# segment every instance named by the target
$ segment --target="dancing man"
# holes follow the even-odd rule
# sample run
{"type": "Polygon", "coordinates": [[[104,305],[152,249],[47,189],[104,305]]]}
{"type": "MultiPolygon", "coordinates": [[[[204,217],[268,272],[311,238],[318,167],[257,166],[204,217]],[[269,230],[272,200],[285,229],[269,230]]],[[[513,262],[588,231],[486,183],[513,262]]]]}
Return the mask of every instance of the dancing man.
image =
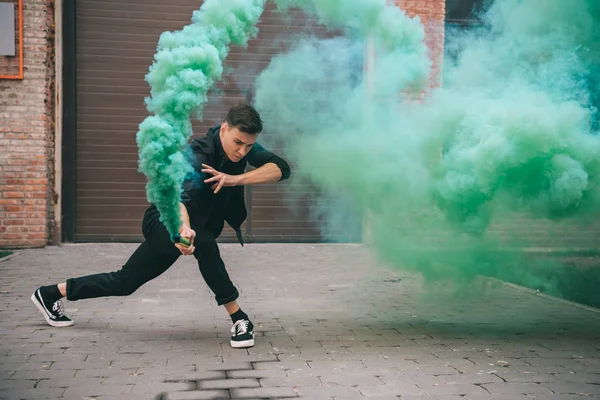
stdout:
{"type": "Polygon", "coordinates": [[[239,241],[243,245],[241,226],[247,215],[244,198],[244,185],[279,182],[290,177],[290,168],[288,163],[278,156],[260,146],[256,141],[263,127],[260,115],[252,106],[244,104],[230,108],[224,122],[210,129],[206,136],[192,141],[193,163],[196,178],[185,180],[181,200],[181,226],[179,234],[191,242],[189,246],[172,240],[154,203],[147,209],[142,222],[143,241],[120,270],[67,279],[62,283],[39,287],[30,298],[51,326],[64,327],[73,325],[73,320],[64,314],[61,298],[65,297],[71,301],[110,296],[129,296],[144,284],[164,273],[182,255],[192,255],[196,258],[203,278],[214,294],[217,305],[223,305],[231,317],[233,323],[230,343],[233,348],[246,348],[254,345],[254,327],[248,316],[238,305],[239,292],[230,279],[216,242],[226,222],[235,230],[239,241]],[[256,168],[245,173],[247,163],[256,168]]]}

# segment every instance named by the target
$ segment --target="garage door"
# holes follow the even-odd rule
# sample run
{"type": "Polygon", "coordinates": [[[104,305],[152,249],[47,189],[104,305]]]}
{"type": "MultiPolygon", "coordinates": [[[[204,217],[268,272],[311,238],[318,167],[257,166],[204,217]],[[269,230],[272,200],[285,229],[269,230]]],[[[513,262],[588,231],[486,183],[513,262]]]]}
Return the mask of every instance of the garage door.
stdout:
{"type": "MultiPolygon", "coordinates": [[[[154,55],[159,35],[164,31],[178,30],[189,23],[193,10],[199,8],[201,2],[188,0],[79,0],[76,11],[77,112],[75,241],[139,241],[141,237],[141,220],[147,205],[145,194],[145,178],[137,169],[137,147],[135,139],[139,124],[149,115],[142,102],[150,90],[144,79],[154,55]]],[[[293,13],[284,20],[269,3],[259,26],[259,38],[250,42],[248,49],[233,48],[226,61],[235,70],[227,81],[218,85],[219,92],[211,95],[204,112],[204,121],[194,121],[194,132],[199,136],[204,134],[209,127],[220,122],[229,106],[246,99],[255,77],[268,63],[272,55],[284,48],[286,43],[282,38],[301,31],[324,30],[298,12],[293,13]]],[[[321,241],[322,237],[316,223],[311,220],[310,211],[315,199],[313,186],[307,185],[292,188],[295,194],[301,193],[300,200],[293,203],[287,201],[285,194],[292,183],[287,182],[283,185],[265,185],[246,188],[249,216],[243,228],[247,241],[321,241]]],[[[233,232],[227,227],[222,236],[223,241],[234,240],[233,232]]]]}

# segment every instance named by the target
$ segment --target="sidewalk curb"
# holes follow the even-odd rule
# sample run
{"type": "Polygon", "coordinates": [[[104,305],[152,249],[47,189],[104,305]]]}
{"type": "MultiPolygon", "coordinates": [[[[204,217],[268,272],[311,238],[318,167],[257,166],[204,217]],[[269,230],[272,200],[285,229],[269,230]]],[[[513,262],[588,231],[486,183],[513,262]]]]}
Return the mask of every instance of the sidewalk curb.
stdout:
{"type": "Polygon", "coordinates": [[[7,256],[0,258],[0,263],[7,261],[22,254],[22,251],[16,251],[11,254],[7,256]]]}
{"type": "Polygon", "coordinates": [[[558,302],[578,308],[587,310],[588,311],[600,314],[600,309],[567,300],[540,292],[536,290],[532,289],[516,284],[489,277],[485,277],[485,278],[500,284],[519,290],[550,300],[558,302]]]}

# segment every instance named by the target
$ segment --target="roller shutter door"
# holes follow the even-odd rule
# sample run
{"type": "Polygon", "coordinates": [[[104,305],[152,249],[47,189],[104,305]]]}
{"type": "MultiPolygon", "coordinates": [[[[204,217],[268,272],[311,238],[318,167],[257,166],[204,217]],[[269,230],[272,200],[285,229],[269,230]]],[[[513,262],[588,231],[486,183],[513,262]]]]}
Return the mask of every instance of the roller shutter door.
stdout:
{"type": "MultiPolygon", "coordinates": [[[[192,12],[200,7],[201,2],[186,0],[102,0],[79,0],[77,4],[77,115],[76,214],[75,241],[138,241],[142,238],[140,225],[147,203],[145,193],[145,177],[137,171],[137,147],[135,139],[139,124],[149,115],[142,102],[150,90],[144,79],[155,53],[159,35],[164,31],[178,30],[190,23],[192,12]]],[[[235,70],[227,80],[217,86],[221,91],[220,95],[211,95],[204,111],[204,121],[194,121],[194,133],[201,137],[209,127],[220,122],[229,106],[246,99],[255,77],[268,63],[272,56],[283,48],[282,36],[310,29],[314,33],[316,24],[297,12],[284,22],[269,3],[259,26],[259,37],[251,41],[247,50],[233,47],[226,61],[235,70]]],[[[291,205],[286,201],[282,184],[246,187],[249,217],[243,228],[246,240],[259,242],[272,241],[321,241],[319,228],[308,217],[314,189],[310,186],[295,188],[303,193],[303,202],[291,205]]],[[[220,240],[233,241],[234,237],[232,230],[227,226],[220,240]]]]}

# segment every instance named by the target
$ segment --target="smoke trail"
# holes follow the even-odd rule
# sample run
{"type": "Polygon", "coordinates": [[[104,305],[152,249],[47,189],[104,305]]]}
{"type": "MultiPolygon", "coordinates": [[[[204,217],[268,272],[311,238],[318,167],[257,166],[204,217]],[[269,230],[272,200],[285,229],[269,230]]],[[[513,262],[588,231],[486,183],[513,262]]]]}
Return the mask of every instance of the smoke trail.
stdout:
{"type": "MultiPolygon", "coordinates": [[[[381,256],[395,265],[421,272],[427,279],[452,278],[457,282],[470,282],[478,273],[524,283],[552,292],[557,284],[548,273],[549,263],[533,267],[522,252],[506,252],[532,244],[526,231],[534,222],[542,228],[555,227],[551,221],[559,221],[561,230],[580,229],[591,215],[598,215],[600,172],[600,140],[593,127],[597,125],[597,100],[593,89],[600,64],[600,6],[592,0],[574,0],[567,10],[561,0],[498,0],[485,16],[486,28],[460,40],[463,51],[455,64],[446,60],[444,86],[431,92],[423,102],[406,101],[406,92],[431,71],[423,60],[422,27],[396,10],[393,25],[378,27],[385,1],[316,2],[290,2],[304,6],[333,23],[349,27],[345,38],[325,40],[306,38],[289,53],[275,58],[257,81],[256,104],[265,117],[267,129],[288,131],[286,151],[300,174],[330,192],[349,196],[360,214],[368,216],[373,244],[381,256]],[[377,55],[372,96],[368,98],[368,81],[352,70],[352,60],[363,51],[364,40],[370,33],[376,37],[377,55]],[[510,221],[521,218],[521,225],[513,229],[510,221]],[[359,7],[380,11],[360,12],[359,7]]],[[[548,235],[549,247],[570,240],[548,235]]]]}
{"type": "Polygon", "coordinates": [[[146,188],[148,201],[156,204],[164,223],[172,237],[177,236],[180,225],[180,213],[179,202],[183,180],[193,169],[184,154],[189,139],[192,134],[190,116],[194,112],[199,119],[207,99],[207,92],[223,73],[223,61],[228,54],[230,44],[245,46],[249,39],[257,34],[256,25],[263,11],[265,0],[205,0],[201,8],[193,13],[192,22],[180,31],[163,33],[159,40],[155,59],[146,78],[151,88],[151,96],[146,99],[147,110],[154,115],[148,117],[140,124],[137,139],[139,151],[139,170],[147,176],[148,180],[146,188]]]}

